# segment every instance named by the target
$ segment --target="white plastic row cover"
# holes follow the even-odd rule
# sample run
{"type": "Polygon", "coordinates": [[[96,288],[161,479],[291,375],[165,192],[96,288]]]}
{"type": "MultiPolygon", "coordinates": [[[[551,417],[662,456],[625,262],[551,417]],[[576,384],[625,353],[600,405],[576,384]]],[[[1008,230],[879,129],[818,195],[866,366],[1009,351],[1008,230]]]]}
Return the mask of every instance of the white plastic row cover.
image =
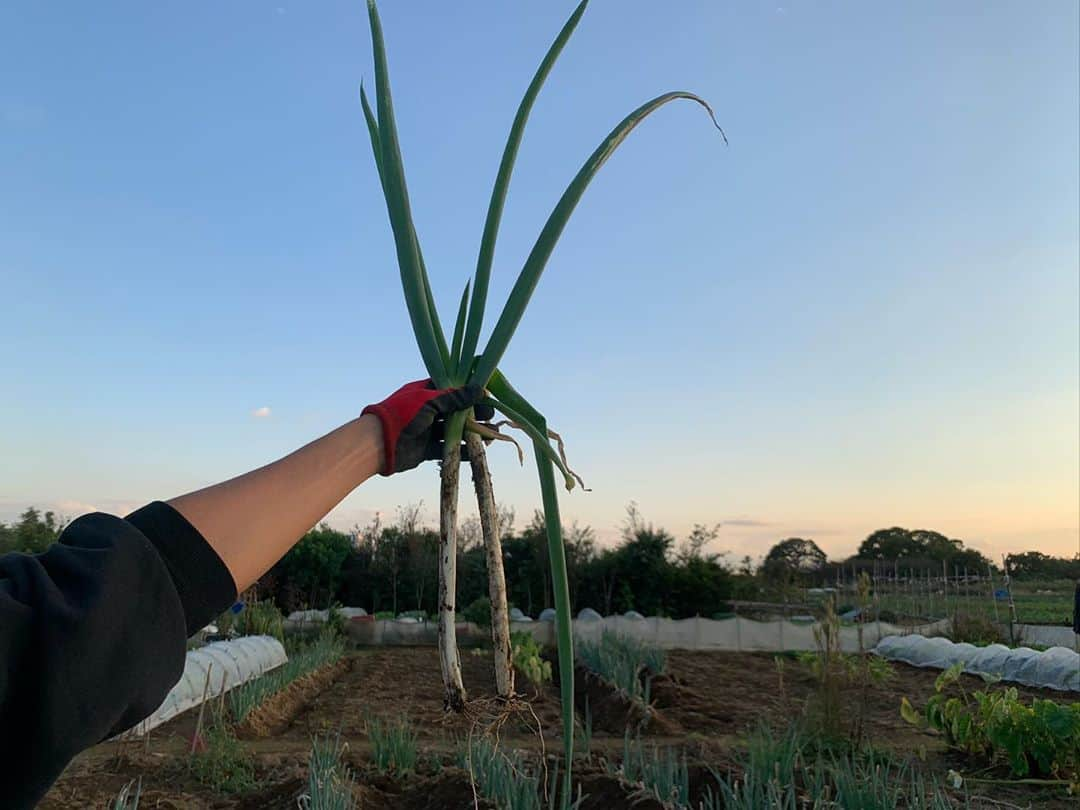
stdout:
{"type": "Polygon", "coordinates": [[[889,636],[881,639],[873,652],[883,657],[921,667],[944,669],[962,662],[965,672],[999,676],[1004,680],[1028,686],[1063,691],[1080,691],[1080,654],[1065,647],[1052,647],[1042,652],[1024,647],[1012,649],[1000,644],[979,647],[966,643],[956,643],[941,637],[928,638],[917,634],[902,636],[889,636]]]}

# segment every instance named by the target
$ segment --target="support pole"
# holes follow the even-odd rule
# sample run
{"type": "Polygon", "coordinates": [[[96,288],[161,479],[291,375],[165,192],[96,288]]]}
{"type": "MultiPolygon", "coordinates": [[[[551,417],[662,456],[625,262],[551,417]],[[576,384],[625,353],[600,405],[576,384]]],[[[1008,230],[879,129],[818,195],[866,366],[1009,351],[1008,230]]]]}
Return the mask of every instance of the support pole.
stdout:
{"type": "Polygon", "coordinates": [[[1011,579],[1009,574],[1008,561],[1007,555],[1003,555],[1004,579],[1008,600],[1009,610],[1009,631],[1010,645],[1015,647],[1016,641],[1016,636],[1015,625],[1018,624],[1018,618],[1016,612],[1015,604],[1011,590],[1011,579]]]}
{"type": "Polygon", "coordinates": [[[993,608],[994,618],[995,624],[1000,625],[1000,620],[998,608],[996,602],[996,596],[993,582],[992,569],[991,565],[988,562],[987,566],[987,570],[989,594],[993,608]]]}
{"type": "Polygon", "coordinates": [[[943,578],[943,588],[944,608],[945,618],[949,618],[950,614],[949,605],[948,576],[947,571],[947,563],[943,558],[942,562],[943,578]]]}

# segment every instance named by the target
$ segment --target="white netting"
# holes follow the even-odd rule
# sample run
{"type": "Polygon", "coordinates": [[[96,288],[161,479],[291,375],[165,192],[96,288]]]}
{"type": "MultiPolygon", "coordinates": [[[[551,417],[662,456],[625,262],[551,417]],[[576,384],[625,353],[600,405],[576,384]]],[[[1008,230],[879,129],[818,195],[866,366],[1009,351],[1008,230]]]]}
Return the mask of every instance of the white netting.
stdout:
{"type": "MultiPolygon", "coordinates": [[[[605,629],[644,641],[665,649],[750,651],[815,650],[814,621],[792,621],[786,620],[760,621],[739,617],[717,620],[698,618],[677,620],[656,617],[640,618],[625,615],[602,617],[586,607],[573,622],[573,634],[587,640],[598,640],[605,629]]],[[[861,626],[847,625],[839,629],[839,642],[842,650],[849,653],[872,649],[880,637],[904,633],[905,629],[883,622],[867,622],[861,626]]],[[[540,644],[555,644],[554,611],[549,614],[546,610],[540,614],[540,622],[512,623],[514,630],[531,634],[540,644]]],[[[920,627],[923,632],[939,632],[948,625],[947,619],[920,627]]]]}
{"type": "Polygon", "coordinates": [[[281,642],[271,636],[249,636],[233,640],[215,642],[187,653],[183,674],[166,696],[160,707],[125,735],[140,735],[202,702],[204,694],[208,700],[287,662],[287,656],[281,642]]]}
{"type": "Polygon", "coordinates": [[[966,672],[998,676],[1005,680],[1029,686],[1065,691],[1080,691],[1080,654],[1064,647],[1053,647],[1043,652],[1024,647],[1012,649],[999,644],[980,647],[965,643],[955,643],[945,638],[927,638],[917,634],[903,636],[892,636],[881,639],[873,652],[891,660],[898,660],[915,666],[942,669],[961,662],[966,672]]]}

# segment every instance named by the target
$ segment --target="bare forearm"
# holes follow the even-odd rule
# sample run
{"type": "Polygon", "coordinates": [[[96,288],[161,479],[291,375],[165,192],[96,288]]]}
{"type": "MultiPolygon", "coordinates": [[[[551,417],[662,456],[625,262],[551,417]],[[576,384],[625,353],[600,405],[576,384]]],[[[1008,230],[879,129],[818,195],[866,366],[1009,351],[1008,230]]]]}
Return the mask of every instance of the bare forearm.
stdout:
{"type": "Polygon", "coordinates": [[[218,554],[234,578],[238,591],[243,591],[285,554],[292,545],[358,485],[383,468],[383,443],[379,419],[369,415],[352,421],[277,461],[231,480],[168,500],[205,538],[218,554]]]}

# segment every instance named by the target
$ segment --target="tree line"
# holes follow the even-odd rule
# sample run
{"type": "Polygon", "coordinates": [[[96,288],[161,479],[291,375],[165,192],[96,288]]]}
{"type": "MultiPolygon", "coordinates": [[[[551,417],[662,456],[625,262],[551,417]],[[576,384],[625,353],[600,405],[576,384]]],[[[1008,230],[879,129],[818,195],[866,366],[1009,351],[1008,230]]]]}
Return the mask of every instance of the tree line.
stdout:
{"type": "MultiPolygon", "coordinates": [[[[383,526],[379,521],[349,534],[322,525],[305,536],[256,586],[261,595],[271,597],[286,611],[303,606],[324,607],[334,601],[376,612],[436,611],[436,565],[439,533],[421,523],[419,504],[399,510],[395,523],[383,526]]],[[[681,544],[670,532],[646,522],[632,506],[624,523],[619,544],[613,548],[598,548],[592,529],[574,524],[564,530],[569,588],[575,611],[587,606],[606,614],[636,610],[646,615],[692,616],[720,613],[739,588],[738,574],[726,564],[722,554],[706,548],[718,536],[718,527],[697,526],[681,544]]],[[[500,509],[499,517],[509,604],[534,617],[552,604],[550,567],[543,518],[538,511],[521,530],[514,529],[515,517],[511,510],[500,509]]],[[[488,588],[484,547],[478,522],[474,518],[464,521],[459,531],[457,607],[460,611],[487,598],[488,588]]]]}
{"type": "MultiPolygon", "coordinates": [[[[826,585],[835,580],[837,566],[901,559],[904,570],[925,567],[931,571],[962,569],[983,573],[993,563],[976,550],[932,530],[892,527],[875,531],[864,540],[853,557],[833,563],[812,539],[793,537],[775,543],[758,566],[749,556],[736,563],[711,548],[719,538],[720,526],[696,525],[681,542],[666,530],[646,521],[631,503],[616,546],[599,548],[592,529],[574,524],[564,529],[571,600],[575,613],[588,606],[605,615],[630,611],[678,618],[727,612],[732,600],[770,599],[791,585],[826,585]]],[[[420,503],[399,509],[394,521],[384,525],[380,519],[346,533],[322,524],[306,534],[254,587],[260,598],[272,598],[283,611],[341,603],[377,612],[436,611],[438,533],[423,523],[420,503]]],[[[509,602],[533,618],[552,604],[547,542],[541,513],[536,512],[525,526],[517,530],[513,511],[500,508],[499,515],[509,602]]],[[[485,554],[478,520],[470,517],[460,525],[457,608],[463,612],[487,597],[485,554]]],[[[67,523],[60,515],[30,507],[12,524],[0,523],[0,552],[42,553],[57,538],[67,523]]],[[[1009,556],[1010,573],[1017,579],[1080,579],[1080,558],[1055,558],[1034,550],[1009,556]]]]}

